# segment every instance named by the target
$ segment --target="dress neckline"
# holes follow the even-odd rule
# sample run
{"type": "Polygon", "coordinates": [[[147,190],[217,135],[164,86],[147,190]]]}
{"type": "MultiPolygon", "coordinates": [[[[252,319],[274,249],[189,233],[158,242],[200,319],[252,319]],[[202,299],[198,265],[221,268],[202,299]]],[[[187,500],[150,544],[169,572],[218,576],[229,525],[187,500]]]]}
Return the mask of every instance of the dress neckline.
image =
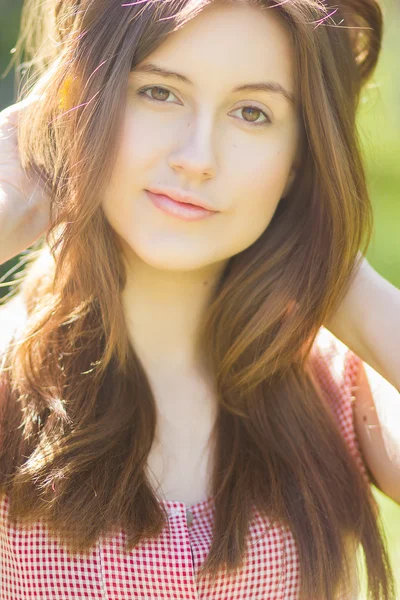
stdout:
{"type": "Polygon", "coordinates": [[[213,496],[209,496],[204,500],[190,505],[184,502],[176,500],[171,500],[161,499],[161,502],[166,506],[172,508],[176,508],[181,507],[185,509],[193,512],[197,512],[201,510],[213,502],[213,496]]]}

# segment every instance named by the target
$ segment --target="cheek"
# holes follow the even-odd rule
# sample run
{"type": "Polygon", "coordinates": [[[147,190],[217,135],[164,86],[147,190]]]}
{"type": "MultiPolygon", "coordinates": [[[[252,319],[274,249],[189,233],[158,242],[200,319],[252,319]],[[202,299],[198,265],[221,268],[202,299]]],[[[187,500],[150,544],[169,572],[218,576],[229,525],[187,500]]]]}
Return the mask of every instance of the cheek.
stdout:
{"type": "Polygon", "coordinates": [[[171,145],[171,140],[177,140],[177,127],[175,121],[158,118],[157,112],[142,110],[139,105],[135,106],[135,111],[128,104],[123,127],[123,133],[120,145],[120,163],[126,170],[128,174],[133,171],[136,173],[164,161],[171,145]]]}
{"type": "Polygon", "coordinates": [[[119,154],[119,162],[121,169],[125,169],[126,174],[134,172],[135,174],[143,168],[154,156],[154,135],[151,128],[145,119],[141,119],[139,114],[134,117],[130,114],[127,114],[124,125],[123,134],[120,145],[119,154]]]}
{"type": "Polygon", "coordinates": [[[289,175],[292,157],[291,149],[280,145],[273,147],[264,144],[262,148],[251,150],[241,156],[241,160],[231,169],[230,188],[237,191],[237,212],[249,214],[259,219],[264,220],[270,216],[271,212],[275,210],[284,190],[289,175]]]}
{"type": "Polygon", "coordinates": [[[130,208],[128,200],[140,192],[150,183],[146,177],[151,170],[152,164],[157,164],[158,160],[154,152],[154,143],[153,136],[149,134],[148,125],[143,123],[141,119],[132,117],[131,111],[127,111],[122,128],[122,133],[118,145],[117,157],[113,167],[111,177],[103,197],[102,204],[104,211],[111,222],[115,221],[119,215],[120,220],[126,218],[125,212],[130,208]]]}
{"type": "Polygon", "coordinates": [[[114,197],[114,202],[123,199],[124,195],[131,195],[149,184],[146,175],[154,169],[151,168],[159,162],[160,158],[154,151],[154,137],[149,129],[147,124],[143,123],[140,118],[134,118],[127,112],[122,128],[122,133],[118,143],[117,157],[113,167],[112,174],[109,183],[109,187],[114,197]]]}
{"type": "Polygon", "coordinates": [[[280,201],[289,175],[292,157],[291,148],[277,144],[274,149],[264,143],[262,148],[256,149],[252,152],[241,153],[240,160],[231,155],[230,177],[225,178],[229,182],[229,193],[233,200],[232,221],[230,231],[230,238],[233,244],[232,252],[236,253],[243,250],[255,242],[265,230],[271,221],[280,201]]]}

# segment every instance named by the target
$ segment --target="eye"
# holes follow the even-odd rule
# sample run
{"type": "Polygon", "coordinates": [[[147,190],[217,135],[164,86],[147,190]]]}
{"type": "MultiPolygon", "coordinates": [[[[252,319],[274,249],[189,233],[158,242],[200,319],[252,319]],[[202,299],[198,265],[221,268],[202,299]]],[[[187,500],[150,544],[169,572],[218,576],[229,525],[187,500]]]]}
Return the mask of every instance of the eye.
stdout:
{"type": "Polygon", "coordinates": [[[258,107],[249,105],[251,106],[243,106],[233,112],[239,111],[237,110],[242,111],[247,109],[250,111],[246,114],[250,115],[251,118],[258,115],[261,116],[261,115],[266,119],[260,121],[256,118],[253,120],[242,119],[247,123],[252,126],[258,126],[265,125],[273,123],[272,122],[268,115],[258,107]]]}
{"type": "Polygon", "coordinates": [[[162,87],[156,86],[148,86],[141,89],[136,94],[147,97],[149,100],[157,102],[165,103],[165,98],[170,94],[174,95],[167,89],[162,87]],[[156,90],[156,97],[153,97],[153,92],[151,92],[152,95],[150,96],[146,93],[150,90],[156,90]]]}

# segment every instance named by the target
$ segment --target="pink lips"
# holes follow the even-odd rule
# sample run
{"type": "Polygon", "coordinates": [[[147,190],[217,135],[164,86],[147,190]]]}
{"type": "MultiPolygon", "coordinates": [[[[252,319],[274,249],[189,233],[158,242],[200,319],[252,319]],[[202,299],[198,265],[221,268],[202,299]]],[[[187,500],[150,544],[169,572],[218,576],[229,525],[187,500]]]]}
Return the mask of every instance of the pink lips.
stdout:
{"type": "Polygon", "coordinates": [[[155,193],[145,190],[147,195],[154,205],[163,211],[173,216],[189,221],[203,219],[216,213],[198,206],[190,205],[192,204],[183,203],[173,200],[167,196],[155,193]]]}

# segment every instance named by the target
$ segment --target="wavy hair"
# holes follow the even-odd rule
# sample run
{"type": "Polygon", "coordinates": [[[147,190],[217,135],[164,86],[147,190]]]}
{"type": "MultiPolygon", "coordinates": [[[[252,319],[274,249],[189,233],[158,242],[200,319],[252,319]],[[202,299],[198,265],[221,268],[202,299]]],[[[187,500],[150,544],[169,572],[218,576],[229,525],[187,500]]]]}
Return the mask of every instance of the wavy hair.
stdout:
{"type": "MultiPolygon", "coordinates": [[[[130,70],[177,30],[208,6],[213,0],[150,0],[125,4],[109,0],[25,0],[16,55],[31,77],[21,97],[48,77],[38,105],[27,111],[18,129],[22,166],[41,175],[51,197],[51,228],[33,251],[17,291],[26,309],[23,322],[2,351],[1,408],[0,492],[10,495],[10,518],[32,523],[41,517],[74,553],[89,550],[99,536],[123,527],[127,533],[127,549],[161,533],[167,518],[148,479],[145,466],[156,428],[156,406],[148,377],[128,339],[121,297],[127,276],[114,234],[99,204],[115,160],[130,70]]],[[[287,26],[294,46],[296,84],[304,141],[296,182],[278,207],[266,231],[250,247],[230,259],[205,312],[202,324],[202,350],[217,391],[218,415],[212,434],[215,462],[211,477],[215,514],[212,547],[198,576],[208,573],[213,578],[222,567],[234,571],[243,564],[246,538],[253,508],[290,526],[299,548],[301,597],[332,600],[347,571],[346,536],[351,535],[363,548],[371,599],[394,599],[394,582],[376,503],[320,396],[311,349],[319,329],[331,316],[345,294],[370,241],[373,221],[355,118],[362,89],[374,71],[381,47],[383,15],[377,0],[340,0],[332,11],[323,0],[247,0],[261,10],[275,10],[287,26]]]]}

